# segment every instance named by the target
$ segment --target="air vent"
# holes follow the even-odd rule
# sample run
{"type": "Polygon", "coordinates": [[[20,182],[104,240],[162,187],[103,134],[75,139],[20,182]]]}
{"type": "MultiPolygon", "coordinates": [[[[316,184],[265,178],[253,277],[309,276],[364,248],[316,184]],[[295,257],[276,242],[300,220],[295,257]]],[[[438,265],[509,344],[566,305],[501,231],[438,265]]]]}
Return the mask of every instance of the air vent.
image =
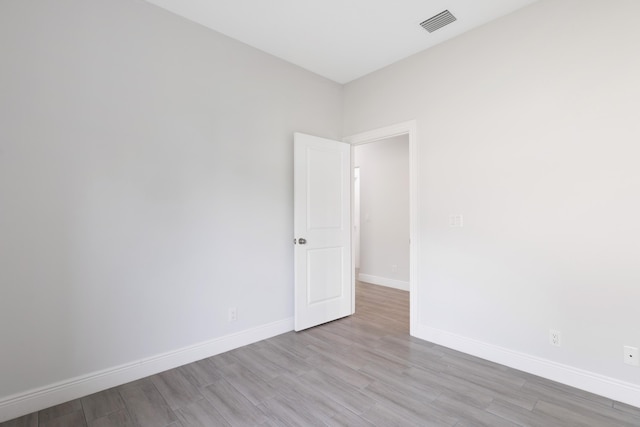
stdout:
{"type": "Polygon", "coordinates": [[[430,33],[431,33],[455,21],[456,21],[456,17],[446,10],[420,23],[421,26],[430,33]]]}

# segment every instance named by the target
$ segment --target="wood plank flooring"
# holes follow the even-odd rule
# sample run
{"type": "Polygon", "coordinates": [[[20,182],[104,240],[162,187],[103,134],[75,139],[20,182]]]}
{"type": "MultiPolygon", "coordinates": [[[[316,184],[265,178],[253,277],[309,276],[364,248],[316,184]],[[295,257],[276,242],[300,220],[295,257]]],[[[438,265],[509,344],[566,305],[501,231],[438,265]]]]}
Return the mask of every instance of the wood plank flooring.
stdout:
{"type": "Polygon", "coordinates": [[[545,426],[585,426],[589,427],[640,426],[640,409],[626,405],[413,338],[408,335],[409,303],[407,292],[360,283],[357,287],[356,315],[298,333],[291,332],[207,359],[0,424],[0,427],[91,427],[284,426],[545,426]]]}

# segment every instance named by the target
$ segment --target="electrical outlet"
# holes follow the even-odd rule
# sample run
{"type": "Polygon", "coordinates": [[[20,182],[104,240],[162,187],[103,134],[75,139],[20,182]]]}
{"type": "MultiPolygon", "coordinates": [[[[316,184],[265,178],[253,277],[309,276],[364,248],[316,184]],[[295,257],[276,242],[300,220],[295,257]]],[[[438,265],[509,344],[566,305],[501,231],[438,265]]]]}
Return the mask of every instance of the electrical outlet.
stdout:
{"type": "Polygon", "coordinates": [[[550,330],[549,333],[549,340],[550,344],[559,347],[561,346],[561,332],[557,330],[550,330]]]}
{"type": "Polygon", "coordinates": [[[634,366],[640,366],[640,361],[639,352],[638,348],[633,347],[629,346],[624,346],[624,362],[627,364],[634,366]]]}
{"type": "Polygon", "coordinates": [[[228,321],[231,322],[237,321],[237,308],[235,307],[231,307],[228,311],[228,321]]]}

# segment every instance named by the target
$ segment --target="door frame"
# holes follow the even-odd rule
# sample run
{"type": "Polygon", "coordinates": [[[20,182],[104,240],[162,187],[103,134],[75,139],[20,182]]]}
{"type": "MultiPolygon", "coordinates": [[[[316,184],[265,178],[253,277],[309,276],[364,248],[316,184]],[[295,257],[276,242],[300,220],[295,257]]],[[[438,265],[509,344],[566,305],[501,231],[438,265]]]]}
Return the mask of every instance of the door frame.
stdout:
{"type": "MultiPolygon", "coordinates": [[[[419,251],[418,226],[418,163],[417,126],[416,119],[396,124],[379,128],[345,137],[343,141],[351,144],[351,181],[353,187],[354,175],[354,146],[361,145],[401,135],[408,135],[409,139],[409,229],[410,248],[409,261],[410,266],[409,275],[410,303],[410,335],[415,336],[418,330],[418,318],[419,314],[418,303],[418,272],[418,255],[419,251]]],[[[352,312],[355,313],[355,251],[352,249],[352,312]]],[[[354,220],[354,200],[353,191],[351,191],[351,224],[354,220]]],[[[353,246],[354,239],[353,225],[351,229],[353,246]]]]}

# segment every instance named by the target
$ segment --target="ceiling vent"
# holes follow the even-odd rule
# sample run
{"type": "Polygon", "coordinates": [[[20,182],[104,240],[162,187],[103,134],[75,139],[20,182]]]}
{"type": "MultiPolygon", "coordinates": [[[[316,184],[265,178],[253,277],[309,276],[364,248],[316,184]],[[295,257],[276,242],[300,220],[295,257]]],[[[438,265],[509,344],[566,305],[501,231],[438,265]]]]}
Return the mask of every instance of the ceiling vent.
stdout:
{"type": "Polygon", "coordinates": [[[456,21],[456,17],[446,10],[420,23],[420,27],[421,26],[430,33],[431,33],[455,21],[456,21]]]}

